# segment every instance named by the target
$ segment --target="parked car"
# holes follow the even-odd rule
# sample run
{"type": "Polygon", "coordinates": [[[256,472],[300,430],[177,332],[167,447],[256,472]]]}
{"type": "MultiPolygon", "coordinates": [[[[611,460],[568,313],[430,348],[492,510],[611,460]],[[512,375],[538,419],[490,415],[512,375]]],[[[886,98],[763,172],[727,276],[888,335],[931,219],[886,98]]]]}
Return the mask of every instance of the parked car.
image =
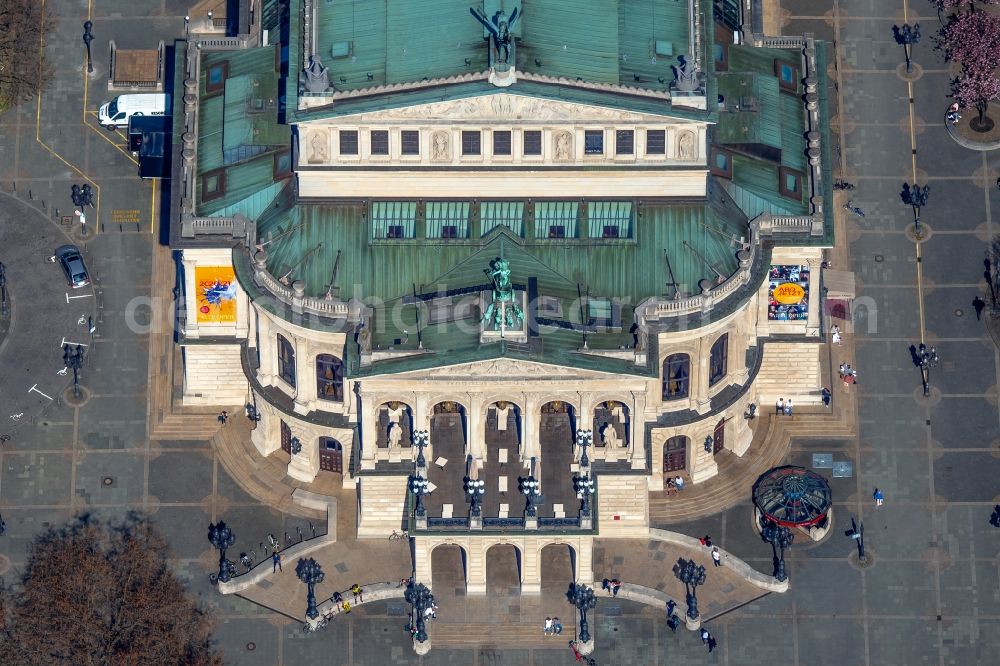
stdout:
{"type": "Polygon", "coordinates": [[[66,245],[58,247],[55,251],[55,256],[62,268],[65,274],[69,285],[73,288],[83,287],[91,284],[89,274],[79,250],[75,245],[66,245]]]}

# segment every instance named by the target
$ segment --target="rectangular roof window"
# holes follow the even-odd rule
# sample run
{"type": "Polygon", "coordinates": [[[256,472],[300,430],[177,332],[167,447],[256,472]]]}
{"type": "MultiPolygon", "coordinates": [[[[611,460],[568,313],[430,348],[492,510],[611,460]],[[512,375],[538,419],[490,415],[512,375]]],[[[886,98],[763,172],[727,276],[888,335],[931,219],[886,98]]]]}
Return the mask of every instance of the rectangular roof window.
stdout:
{"type": "Polygon", "coordinates": [[[480,203],[481,234],[485,235],[499,226],[506,226],[519,236],[523,236],[524,203],[520,201],[485,201],[480,203]]]}
{"type": "Polygon", "coordinates": [[[445,201],[428,201],[425,207],[425,225],[427,238],[449,239],[468,238],[469,214],[470,206],[469,202],[445,201]]]}
{"type": "Polygon", "coordinates": [[[573,201],[543,201],[535,203],[534,207],[535,229],[535,237],[555,239],[564,238],[577,238],[579,202],[573,201]]]}
{"type": "Polygon", "coordinates": [[[630,238],[632,230],[632,202],[626,201],[594,201],[588,203],[589,231],[589,236],[596,239],[607,238],[630,238]]]}
{"type": "Polygon", "coordinates": [[[373,239],[408,239],[415,238],[416,202],[412,201],[374,201],[371,205],[371,226],[373,239]]]}

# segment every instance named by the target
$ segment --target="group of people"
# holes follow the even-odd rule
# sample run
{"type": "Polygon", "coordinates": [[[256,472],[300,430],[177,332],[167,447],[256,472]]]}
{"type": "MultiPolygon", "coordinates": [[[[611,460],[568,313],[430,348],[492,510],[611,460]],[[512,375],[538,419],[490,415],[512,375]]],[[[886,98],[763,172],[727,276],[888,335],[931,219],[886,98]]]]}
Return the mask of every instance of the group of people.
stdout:
{"type": "Polygon", "coordinates": [[[684,487],[684,479],[679,475],[675,477],[668,477],[667,482],[666,489],[668,494],[681,491],[684,487]]]}
{"type": "Polygon", "coordinates": [[[849,387],[851,385],[856,383],[857,371],[849,363],[845,362],[840,365],[839,372],[840,379],[844,382],[845,387],[849,387]]]}
{"type": "Polygon", "coordinates": [[[608,592],[611,596],[617,597],[617,596],[622,584],[618,578],[612,579],[604,578],[602,582],[602,589],[608,592]]]}
{"type": "Polygon", "coordinates": [[[775,414],[778,415],[793,416],[793,402],[791,398],[787,398],[787,402],[784,398],[779,398],[776,403],[775,408],[775,414]]]}
{"type": "Polygon", "coordinates": [[[543,630],[545,636],[562,635],[563,627],[558,617],[546,617],[545,620],[543,630]]]}
{"type": "MultiPolygon", "coordinates": [[[[339,592],[335,591],[330,597],[330,601],[334,603],[339,611],[346,613],[350,613],[352,608],[351,603],[343,598],[343,595],[339,592]]],[[[348,590],[353,594],[355,605],[359,602],[363,603],[363,588],[356,583],[348,590]]]]}

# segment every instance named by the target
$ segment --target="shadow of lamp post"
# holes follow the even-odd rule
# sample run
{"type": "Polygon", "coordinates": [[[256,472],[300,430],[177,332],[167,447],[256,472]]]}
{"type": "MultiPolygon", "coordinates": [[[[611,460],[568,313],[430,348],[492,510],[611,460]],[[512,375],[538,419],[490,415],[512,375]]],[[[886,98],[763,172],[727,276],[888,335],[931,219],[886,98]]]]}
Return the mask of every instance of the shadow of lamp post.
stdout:
{"type": "Polygon", "coordinates": [[[699,614],[697,606],[696,591],[697,586],[704,584],[706,577],[706,571],[704,566],[700,566],[693,560],[679,559],[673,568],[674,575],[685,585],[687,612],[687,623],[689,628],[696,628],[700,625],[699,614]]]}
{"type": "Polygon", "coordinates": [[[855,540],[857,543],[859,563],[863,565],[867,560],[864,542],[864,526],[862,521],[859,526],[853,515],[851,521],[851,528],[845,531],[845,535],[855,540]]]}
{"type": "Polygon", "coordinates": [[[79,371],[82,367],[84,358],[84,353],[82,345],[76,345],[75,349],[68,344],[64,344],[63,349],[63,356],[64,366],[73,370],[73,380],[74,398],[78,400],[81,398],[79,383],[79,371]]]}
{"type": "Polygon", "coordinates": [[[320,565],[312,558],[305,558],[298,561],[296,568],[296,575],[301,581],[307,585],[307,605],[306,616],[310,619],[315,619],[319,615],[316,603],[315,592],[315,586],[324,580],[325,574],[322,570],[320,565]]]}
{"type": "Polygon", "coordinates": [[[929,375],[930,369],[937,366],[939,359],[936,348],[932,346],[928,349],[924,343],[920,343],[918,350],[918,363],[921,374],[923,393],[924,397],[930,396],[929,375]]]}
{"type": "Polygon", "coordinates": [[[761,531],[762,538],[772,546],[772,555],[774,566],[774,578],[780,582],[787,580],[787,575],[785,569],[784,553],[786,549],[790,547],[794,540],[794,535],[789,528],[777,525],[774,521],[768,521],[767,525],[761,531]]]}
{"type": "Polygon", "coordinates": [[[568,600],[580,611],[579,640],[582,643],[589,643],[591,640],[587,618],[587,611],[596,607],[596,598],[593,588],[577,583],[572,583],[567,594],[568,600]]]}
{"type": "Polygon", "coordinates": [[[208,539],[214,547],[220,551],[219,567],[219,571],[217,575],[212,577],[220,582],[227,583],[236,572],[235,564],[227,560],[225,556],[226,550],[234,545],[235,541],[235,535],[225,523],[221,519],[218,523],[209,525],[208,539]]]}
{"type": "Polygon", "coordinates": [[[919,23],[912,26],[905,24],[901,27],[897,25],[892,25],[892,30],[894,38],[897,44],[903,46],[906,64],[906,71],[911,73],[912,55],[912,46],[918,43],[921,37],[919,23]]]}

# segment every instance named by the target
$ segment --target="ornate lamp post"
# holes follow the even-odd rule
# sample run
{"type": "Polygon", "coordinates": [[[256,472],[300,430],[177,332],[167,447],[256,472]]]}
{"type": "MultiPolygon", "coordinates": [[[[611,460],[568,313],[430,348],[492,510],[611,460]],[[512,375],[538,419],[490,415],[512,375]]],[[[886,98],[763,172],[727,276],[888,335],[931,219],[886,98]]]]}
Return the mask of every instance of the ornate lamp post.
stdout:
{"type": "Polygon", "coordinates": [[[892,28],[894,38],[897,44],[903,46],[906,63],[906,72],[911,72],[912,45],[917,44],[921,36],[919,24],[915,24],[911,27],[908,23],[901,26],[893,25],[892,28]]]}
{"type": "Polygon", "coordinates": [[[540,494],[539,487],[539,483],[532,474],[527,477],[522,477],[518,479],[519,492],[525,495],[526,499],[526,504],[525,513],[526,517],[535,517],[537,513],[533,503],[536,497],[540,494]]]}
{"type": "Polygon", "coordinates": [[[434,598],[432,593],[424,584],[415,582],[411,579],[404,593],[404,598],[412,607],[411,623],[408,627],[417,643],[422,644],[426,643],[428,639],[424,617],[427,609],[434,606],[434,598]]]}
{"type": "Polygon", "coordinates": [[[591,639],[587,617],[587,611],[596,607],[596,597],[592,588],[578,583],[574,583],[567,594],[568,600],[580,611],[580,628],[579,639],[581,643],[586,644],[590,643],[591,639]]]}
{"type": "Polygon", "coordinates": [[[465,493],[469,496],[469,500],[471,504],[470,517],[481,517],[481,508],[480,503],[485,491],[485,481],[478,479],[472,479],[469,477],[464,477],[463,481],[465,493]]]}
{"type": "Polygon", "coordinates": [[[420,470],[426,469],[426,460],[424,454],[424,447],[427,446],[429,439],[429,433],[425,430],[418,430],[413,433],[413,443],[418,449],[418,454],[416,460],[416,467],[420,470]]]}
{"type": "Polygon", "coordinates": [[[900,195],[903,203],[912,207],[914,216],[915,236],[921,238],[920,215],[920,209],[927,204],[929,193],[929,186],[920,186],[916,184],[911,185],[905,182],[900,195]]]}
{"type": "Polygon", "coordinates": [[[318,563],[312,558],[299,559],[296,568],[296,575],[308,587],[306,616],[310,619],[315,619],[319,615],[316,603],[315,594],[315,585],[322,582],[325,578],[325,574],[318,563]]]}
{"type": "Polygon", "coordinates": [[[696,595],[696,587],[703,584],[706,579],[705,566],[700,566],[693,560],[685,560],[681,559],[673,566],[673,574],[685,585],[687,610],[687,623],[689,628],[697,628],[700,624],[696,595]]]}
{"type": "Polygon", "coordinates": [[[587,447],[591,445],[593,441],[593,431],[588,429],[578,429],[576,435],[577,444],[581,449],[580,465],[585,468],[589,466],[590,462],[587,453],[587,447]]]}
{"type": "Polygon", "coordinates": [[[929,376],[930,368],[937,366],[939,359],[936,348],[932,346],[928,349],[924,343],[920,343],[918,350],[918,363],[921,373],[923,392],[924,397],[928,397],[930,393],[929,380],[929,376]]]}
{"type": "Polygon", "coordinates": [[[577,495],[578,499],[582,500],[580,512],[580,523],[581,529],[590,529],[592,526],[592,520],[590,502],[590,497],[595,491],[595,484],[589,473],[584,476],[577,476],[573,478],[574,489],[577,495]]]}
{"type": "Polygon", "coordinates": [[[761,531],[762,538],[772,546],[772,553],[774,565],[774,578],[780,582],[787,580],[787,575],[785,569],[784,554],[785,550],[791,546],[794,540],[794,535],[791,530],[772,521],[768,521],[767,525],[761,531]]]}
{"type": "Polygon", "coordinates": [[[235,575],[235,565],[230,566],[230,563],[226,560],[225,553],[226,549],[232,547],[235,542],[235,535],[231,530],[221,519],[218,523],[209,525],[208,539],[216,549],[220,550],[219,571],[217,580],[224,583],[229,581],[232,576],[235,575]]]}
{"type": "Polygon", "coordinates": [[[91,54],[91,43],[94,38],[91,32],[93,24],[90,20],[83,23],[84,33],[82,38],[87,50],[87,69],[88,73],[93,73],[93,68],[91,54]]]}
{"type": "Polygon", "coordinates": [[[76,345],[75,349],[68,344],[64,344],[63,349],[63,359],[65,367],[73,369],[74,391],[74,396],[77,400],[81,397],[79,385],[79,371],[82,367],[84,358],[84,353],[82,345],[76,345]]]}
{"type": "Polygon", "coordinates": [[[415,495],[415,515],[418,521],[424,520],[424,526],[426,526],[426,510],[421,499],[428,491],[429,481],[421,475],[413,474],[409,480],[409,491],[415,495]]]}

